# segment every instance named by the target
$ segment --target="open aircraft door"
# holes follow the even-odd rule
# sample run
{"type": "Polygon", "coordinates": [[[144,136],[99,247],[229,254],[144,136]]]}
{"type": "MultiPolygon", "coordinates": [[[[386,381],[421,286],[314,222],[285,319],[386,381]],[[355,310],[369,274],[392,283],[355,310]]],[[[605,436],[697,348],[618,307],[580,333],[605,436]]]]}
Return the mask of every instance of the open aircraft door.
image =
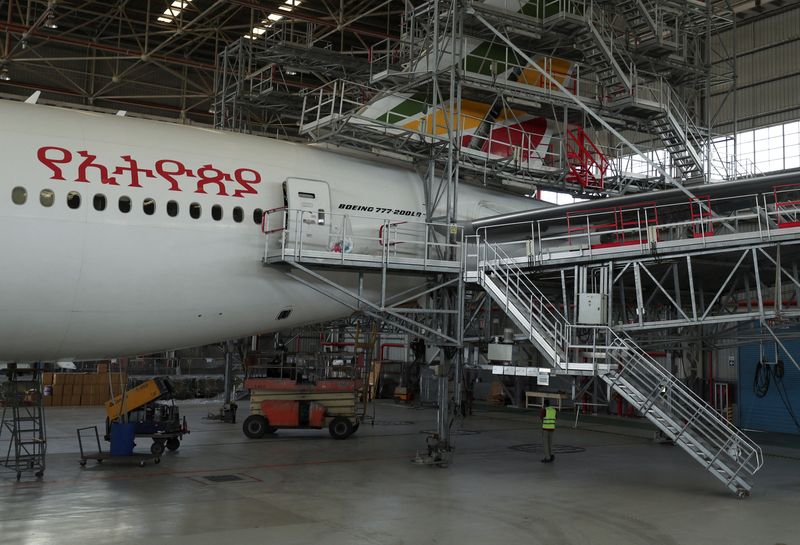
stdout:
{"type": "Polygon", "coordinates": [[[289,240],[308,248],[328,250],[331,228],[331,206],[330,189],[327,182],[300,178],[287,178],[283,184],[285,203],[287,210],[285,226],[289,240]]]}

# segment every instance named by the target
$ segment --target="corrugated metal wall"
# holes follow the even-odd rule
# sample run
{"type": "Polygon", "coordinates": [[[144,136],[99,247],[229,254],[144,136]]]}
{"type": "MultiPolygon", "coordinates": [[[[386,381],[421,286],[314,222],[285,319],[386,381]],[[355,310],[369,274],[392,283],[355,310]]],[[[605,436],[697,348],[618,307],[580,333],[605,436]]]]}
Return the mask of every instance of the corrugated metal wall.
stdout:
{"type": "MultiPolygon", "coordinates": [[[[711,108],[712,115],[720,109],[714,124],[715,133],[732,133],[735,116],[739,119],[738,129],[743,130],[775,124],[800,118],[800,35],[800,2],[795,2],[795,8],[749,23],[740,23],[734,34],[732,30],[722,34],[719,41],[724,45],[714,48],[717,58],[733,54],[734,37],[736,41],[738,86],[735,111],[732,97],[725,98],[725,93],[719,88],[712,91],[711,108]]],[[[721,60],[716,67],[719,71],[725,68],[725,62],[721,60]]]]}
{"type": "MultiPolygon", "coordinates": [[[[770,385],[767,395],[759,399],[753,392],[753,380],[757,363],[762,355],[758,343],[739,347],[739,421],[740,427],[765,431],[796,434],[800,433],[779,393],[778,387],[773,381],[770,385]]],[[[785,373],[783,383],[788,398],[800,420],[800,370],[794,367],[785,355],[779,355],[784,362],[785,373]]],[[[787,348],[796,359],[800,358],[800,341],[789,341],[784,343],[787,348]]],[[[774,343],[764,343],[764,357],[769,361],[775,361],[774,343]]]]}

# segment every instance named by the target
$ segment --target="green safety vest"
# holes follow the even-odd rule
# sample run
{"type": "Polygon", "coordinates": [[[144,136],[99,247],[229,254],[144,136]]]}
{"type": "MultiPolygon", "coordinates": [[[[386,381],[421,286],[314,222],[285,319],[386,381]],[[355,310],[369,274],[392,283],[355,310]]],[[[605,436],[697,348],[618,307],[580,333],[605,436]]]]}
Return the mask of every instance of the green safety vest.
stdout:
{"type": "Polygon", "coordinates": [[[554,430],[556,427],[556,409],[553,407],[547,407],[545,410],[545,416],[542,422],[542,429],[547,430],[554,430]]]}

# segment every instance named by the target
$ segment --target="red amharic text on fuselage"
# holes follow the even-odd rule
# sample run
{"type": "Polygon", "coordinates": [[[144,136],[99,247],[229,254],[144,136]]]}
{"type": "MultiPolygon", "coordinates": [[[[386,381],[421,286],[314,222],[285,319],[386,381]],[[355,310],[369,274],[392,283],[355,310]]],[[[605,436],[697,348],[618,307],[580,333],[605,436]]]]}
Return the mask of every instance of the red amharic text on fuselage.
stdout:
{"type": "Polygon", "coordinates": [[[122,155],[119,162],[113,165],[100,161],[96,155],[87,150],[72,151],[58,146],[45,146],[38,149],[37,156],[39,162],[51,170],[50,179],[65,181],[69,179],[75,182],[88,183],[94,179],[105,185],[134,187],[141,188],[148,179],[158,180],[167,184],[169,191],[179,191],[190,190],[195,193],[237,197],[257,194],[257,189],[252,186],[261,183],[261,176],[258,171],[248,168],[238,168],[228,173],[208,163],[195,169],[189,168],[180,161],[172,159],[160,159],[151,164],[141,163],[131,155],[122,155]]]}

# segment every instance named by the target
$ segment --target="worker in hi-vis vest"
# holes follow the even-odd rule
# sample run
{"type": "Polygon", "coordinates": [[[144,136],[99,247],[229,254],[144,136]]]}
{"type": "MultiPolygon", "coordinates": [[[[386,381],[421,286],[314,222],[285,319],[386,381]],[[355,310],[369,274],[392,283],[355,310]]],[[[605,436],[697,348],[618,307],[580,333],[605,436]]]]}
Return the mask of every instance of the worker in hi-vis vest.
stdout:
{"type": "Polygon", "coordinates": [[[540,417],[542,421],[542,431],[545,457],[540,461],[543,463],[550,463],[554,461],[554,456],[552,453],[552,439],[556,426],[556,416],[557,412],[555,408],[551,407],[548,399],[544,399],[542,408],[540,413],[540,417]]]}

